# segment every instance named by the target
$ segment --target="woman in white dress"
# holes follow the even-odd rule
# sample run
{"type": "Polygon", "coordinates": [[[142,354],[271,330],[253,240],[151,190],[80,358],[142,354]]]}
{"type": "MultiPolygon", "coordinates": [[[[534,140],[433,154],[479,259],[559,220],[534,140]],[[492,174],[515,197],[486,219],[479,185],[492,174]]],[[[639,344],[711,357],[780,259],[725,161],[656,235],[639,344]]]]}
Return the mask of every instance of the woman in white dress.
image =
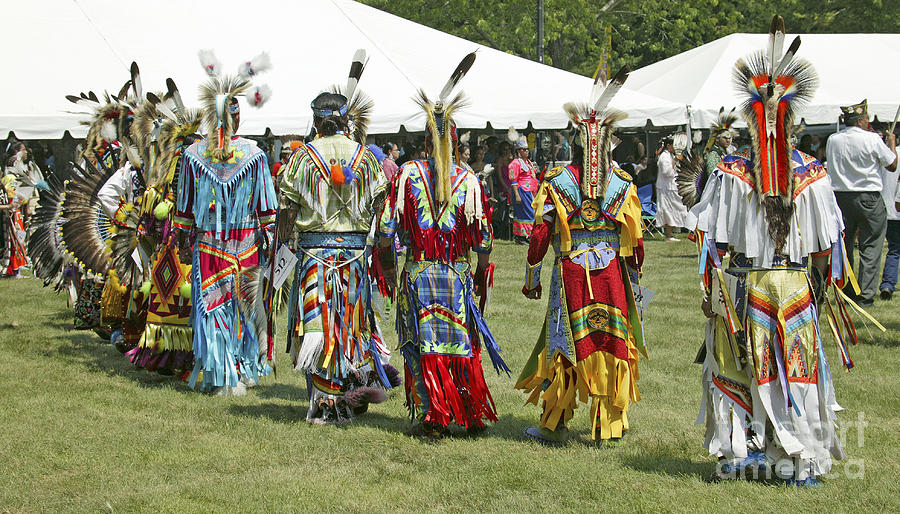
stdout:
{"type": "Polygon", "coordinates": [[[674,162],[674,149],[671,136],[664,139],[664,147],[657,160],[658,174],[656,182],[657,202],[657,225],[664,228],[666,241],[678,241],[678,238],[674,237],[674,229],[683,227],[687,211],[679,195],[676,180],[677,173],[674,162]]]}

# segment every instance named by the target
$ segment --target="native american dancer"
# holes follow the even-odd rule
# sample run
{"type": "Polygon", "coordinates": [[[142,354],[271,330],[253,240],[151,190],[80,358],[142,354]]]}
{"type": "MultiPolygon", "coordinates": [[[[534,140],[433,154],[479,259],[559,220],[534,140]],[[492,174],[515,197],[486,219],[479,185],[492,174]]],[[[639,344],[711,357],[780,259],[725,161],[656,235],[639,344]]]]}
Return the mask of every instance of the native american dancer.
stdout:
{"type": "Polygon", "coordinates": [[[209,391],[217,387],[221,394],[243,394],[247,385],[255,385],[259,376],[268,373],[268,367],[260,356],[260,341],[265,339],[265,316],[254,302],[247,301],[242,289],[254,278],[253,273],[261,263],[262,247],[272,241],[277,205],[277,198],[265,154],[253,141],[234,136],[241,120],[237,96],[244,94],[252,105],[259,106],[268,88],[264,86],[251,86],[250,78],[264,69],[267,58],[256,58],[250,72],[243,66],[238,76],[221,75],[218,63],[214,60],[204,66],[210,78],[200,89],[204,123],[208,136],[185,149],[181,157],[180,172],[173,225],[177,228],[195,233],[191,274],[194,367],[189,384],[193,387],[201,380],[201,390],[209,391]]]}
{"type": "MultiPolygon", "coordinates": [[[[153,140],[155,136],[154,128],[161,115],[155,103],[144,98],[139,68],[133,61],[130,68],[131,74],[130,87],[124,90],[131,93],[121,94],[115,99],[126,107],[130,121],[121,137],[120,167],[108,176],[96,193],[96,201],[110,221],[110,237],[105,240],[105,251],[108,262],[108,271],[101,299],[101,323],[114,329],[110,341],[124,353],[136,347],[144,331],[146,320],[146,292],[142,285],[147,274],[144,259],[136,256],[147,255],[147,249],[140,247],[137,228],[140,221],[138,208],[147,182],[146,174],[155,154],[153,140]]],[[[156,94],[148,93],[147,98],[158,99],[156,94]]]]}
{"type": "Polygon", "coordinates": [[[520,244],[527,244],[532,232],[535,215],[533,204],[534,196],[538,189],[538,166],[528,158],[529,149],[527,140],[524,136],[520,136],[511,129],[510,135],[515,134],[515,149],[517,157],[511,161],[508,167],[509,178],[513,192],[514,210],[513,230],[514,240],[520,244]]]}
{"type": "Polygon", "coordinates": [[[42,171],[34,160],[31,152],[23,142],[13,142],[15,153],[7,164],[6,173],[14,175],[17,183],[17,196],[21,199],[24,218],[24,224],[27,225],[37,206],[39,198],[39,191],[48,189],[48,185],[42,171]]]}
{"type": "Polygon", "coordinates": [[[383,401],[386,397],[384,390],[398,384],[399,372],[388,365],[390,353],[385,346],[372,309],[372,289],[369,277],[370,233],[387,185],[386,179],[373,153],[363,145],[372,102],[356,88],[366,61],[365,51],[359,50],[354,56],[347,87],[319,94],[311,103],[317,137],[295,151],[288,162],[281,185],[283,215],[279,221],[280,240],[292,239],[298,257],[290,300],[288,344],[294,368],[306,374],[309,399],[307,421],[316,425],[345,422],[366,411],[369,403],[383,401]]]}
{"type": "MultiPolygon", "coordinates": [[[[185,109],[177,88],[171,79],[167,79],[168,89],[166,95],[150,93],[137,112],[132,129],[145,165],[147,186],[136,207],[136,221],[128,224],[136,244],[124,247],[130,262],[133,251],[137,250],[147,278],[134,293],[134,303],[140,305],[140,317],[144,320],[136,342],[126,354],[130,361],[139,367],[165,375],[185,373],[193,367],[191,312],[191,249],[184,246],[187,238],[178,238],[173,226],[178,178],[183,151],[199,138],[195,134],[200,124],[200,111],[185,109]]],[[[125,338],[131,343],[128,329],[125,338]]]]}
{"type": "MultiPolygon", "coordinates": [[[[103,103],[94,93],[66,96],[75,104],[92,112],[92,119],[86,123],[89,127],[80,165],[73,163],[73,175],[66,182],[59,215],[64,221],[60,228],[62,249],[72,257],[77,268],[76,283],[79,296],[75,304],[75,330],[92,329],[108,340],[115,329],[121,328],[121,313],[117,307],[127,303],[127,293],[115,279],[107,286],[107,276],[110,270],[108,243],[114,234],[117,221],[105,212],[99,193],[108,180],[129,161],[136,167],[140,167],[140,159],[136,154],[130,138],[137,93],[128,98],[134,82],[129,79],[116,95],[105,94],[103,103]],[[103,320],[104,309],[108,318],[103,320]]],[[[116,345],[123,352],[125,347],[116,345]]]]}
{"type": "Polygon", "coordinates": [[[27,256],[25,244],[25,229],[20,206],[22,204],[16,190],[16,180],[14,175],[9,174],[2,177],[2,183],[0,183],[0,277],[19,277],[19,269],[27,264],[27,256]]]}
{"type": "Polygon", "coordinates": [[[774,475],[799,486],[818,485],[817,477],[829,472],[833,460],[844,456],[835,428],[836,412],[840,410],[821,338],[819,308],[823,309],[847,369],[853,366],[845,344],[856,339],[848,313],[850,303],[836,287],[834,301],[825,298],[825,285],[852,282],[842,245],[842,219],[823,165],[791,147],[792,124],[800,107],[812,97],[818,79],[810,63],[793,57],[801,41],[797,37],[783,56],[784,22],[778,15],[773,20],[768,53],[761,51],[737,62],[734,71],[735,88],[745,98],[741,113],[751,130],[751,153],[725,155],[689,216],[690,228],[696,229],[705,289],[703,309],[708,318],[705,343],[697,359],[703,363],[703,399],[698,423],[706,422],[706,448],[721,460],[713,479],[774,475]],[[731,257],[727,265],[723,264],[726,253],[731,257]]]}
{"type": "Polygon", "coordinates": [[[106,240],[107,257],[110,262],[101,300],[101,322],[113,328],[111,341],[119,350],[124,352],[136,346],[143,329],[145,318],[144,297],[137,288],[143,280],[143,267],[131,257],[137,242],[134,231],[137,220],[135,208],[145,188],[144,169],[147,162],[148,134],[137,131],[137,124],[151,124],[158,114],[150,102],[144,101],[139,71],[136,63],[131,63],[131,83],[133,94],[126,98],[119,98],[123,103],[127,101],[131,119],[123,142],[125,151],[121,152],[120,167],[108,177],[96,194],[101,209],[109,217],[111,237],[106,240]]]}
{"type": "Polygon", "coordinates": [[[496,371],[508,371],[474,297],[483,296],[492,245],[492,234],[489,205],[476,175],[459,166],[457,133],[453,115],[464,103],[462,92],[448,101],[451,92],[471,66],[476,56],[473,52],[463,59],[435,102],[430,101],[422,90],[416,100],[426,113],[426,146],[430,158],[406,163],[396,176],[379,225],[380,261],[388,276],[394,275],[393,237],[396,233],[408,248],[398,290],[396,328],[405,362],[405,384],[408,407],[416,430],[430,436],[440,435],[452,421],[473,431],[483,429],[485,420],[497,421],[496,410],[485,381],[481,363],[483,347],[487,349],[496,371]],[[469,258],[470,249],[478,253],[478,265],[473,279],[469,258]]]}
{"type": "Polygon", "coordinates": [[[641,399],[637,389],[639,351],[646,356],[642,333],[628,272],[638,273],[643,259],[642,229],[639,200],[630,176],[615,165],[611,158],[611,137],[616,123],[625,117],[626,113],[606,108],[627,77],[628,69],[624,67],[604,90],[605,81],[597,77],[590,104],[584,105],[566,104],[565,109],[580,132],[580,146],[576,144],[572,164],[550,170],[542,181],[534,202],[537,210],[528,255],[524,295],[535,300],[541,296],[540,272],[543,258],[552,242],[556,254],[545,321],[537,343],[515,387],[527,391],[531,403],[544,402],[540,426],[527,429],[525,435],[543,444],[558,446],[566,441],[569,422],[579,401],[591,401],[592,438],[600,446],[604,440],[621,438],[629,426],[627,414],[630,403],[641,399]]]}
{"type": "Polygon", "coordinates": [[[705,164],[705,169],[707,177],[713,174],[725,156],[729,154],[734,148],[732,141],[736,133],[736,129],[733,129],[733,124],[737,120],[738,116],[734,113],[734,109],[726,112],[723,106],[720,110],[716,118],[711,125],[709,139],[706,145],[704,158],[705,164]]]}

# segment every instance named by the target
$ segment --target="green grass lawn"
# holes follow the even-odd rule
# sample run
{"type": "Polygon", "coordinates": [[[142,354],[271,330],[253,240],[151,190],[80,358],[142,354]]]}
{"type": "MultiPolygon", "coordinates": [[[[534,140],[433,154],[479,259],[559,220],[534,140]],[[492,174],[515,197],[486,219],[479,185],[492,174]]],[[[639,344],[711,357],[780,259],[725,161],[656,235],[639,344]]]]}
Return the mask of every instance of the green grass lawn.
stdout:
{"type": "MultiPolygon", "coordinates": [[[[433,442],[407,436],[408,420],[401,390],[352,424],[332,427],[310,426],[305,421],[305,379],[290,370],[288,356],[280,353],[278,378],[269,377],[243,397],[216,397],[195,393],[183,383],[133,368],[112,346],[102,344],[93,333],[71,331],[71,314],[63,298],[32,280],[4,280],[0,286],[0,511],[187,511],[191,510],[284,511],[622,511],[891,511],[899,510],[900,370],[900,301],[878,303],[870,310],[888,329],[887,333],[859,326],[861,344],[850,351],[857,367],[849,373],[842,372],[833,342],[826,336],[827,350],[842,411],[838,420],[851,428],[846,439],[849,467],[839,462],[821,489],[804,490],[742,482],[705,484],[716,463],[702,447],[703,430],[695,424],[700,396],[700,365],[692,364],[703,333],[694,244],[648,241],[643,285],[658,292],[645,317],[645,328],[651,359],[640,363],[642,401],[630,409],[631,430],[624,440],[596,450],[589,440],[588,406],[581,406],[570,426],[574,436],[565,449],[544,448],[522,438],[523,429],[536,423],[540,411],[512,386],[534,344],[544,316],[546,300],[531,301],[521,295],[526,247],[497,242],[494,257],[497,266],[494,296],[486,316],[514,377],[496,376],[486,362],[486,375],[501,419],[479,438],[453,437],[433,442]],[[867,423],[860,442],[853,424],[861,414],[867,423]]],[[[550,257],[544,267],[544,285],[549,284],[550,257]]],[[[396,344],[392,327],[384,327],[392,347],[396,344]]],[[[397,352],[391,362],[399,368],[403,361],[397,352]]]]}

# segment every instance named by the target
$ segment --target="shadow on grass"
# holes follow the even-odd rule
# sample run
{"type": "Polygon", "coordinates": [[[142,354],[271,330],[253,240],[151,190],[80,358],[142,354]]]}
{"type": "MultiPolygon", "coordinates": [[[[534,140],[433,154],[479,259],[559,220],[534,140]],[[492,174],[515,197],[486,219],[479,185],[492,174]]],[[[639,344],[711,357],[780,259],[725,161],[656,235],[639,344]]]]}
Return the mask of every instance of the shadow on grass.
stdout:
{"type": "Polygon", "coordinates": [[[900,338],[895,337],[900,329],[900,322],[882,322],[882,324],[887,330],[887,332],[882,332],[875,327],[863,328],[862,324],[858,324],[857,329],[857,333],[860,341],[860,345],[869,345],[888,348],[891,348],[900,346],[900,338]]]}
{"type": "MultiPolygon", "coordinates": [[[[279,423],[289,424],[306,423],[306,417],[308,405],[306,399],[288,404],[271,402],[259,403],[251,405],[233,405],[227,408],[229,414],[240,417],[253,417],[266,418],[279,423]]],[[[405,417],[400,418],[391,416],[378,412],[367,412],[356,417],[350,422],[321,427],[325,429],[345,430],[357,427],[368,427],[377,428],[389,432],[402,432],[409,426],[405,417]]]]}
{"type": "MultiPolygon", "coordinates": [[[[448,432],[443,438],[436,439],[427,437],[410,435],[412,425],[408,416],[394,416],[381,412],[371,410],[359,415],[349,422],[329,426],[337,430],[349,430],[358,427],[368,427],[394,433],[403,434],[424,444],[434,445],[446,441],[456,439],[491,439],[496,438],[524,442],[529,440],[523,435],[524,429],[535,424],[536,420],[518,418],[512,415],[501,416],[497,423],[488,423],[485,430],[468,432],[461,427],[454,424],[449,427],[448,432]]],[[[258,417],[267,418],[275,422],[287,424],[306,423],[307,403],[304,396],[300,401],[288,403],[264,402],[251,405],[231,405],[228,409],[229,414],[240,417],[258,417]]],[[[294,394],[292,390],[303,390],[294,386],[287,385],[283,387],[290,395],[276,392],[264,393],[262,389],[257,393],[260,398],[283,398],[294,394]]],[[[272,390],[278,386],[270,386],[272,390]]]]}
{"type": "Polygon", "coordinates": [[[92,330],[70,332],[68,338],[70,342],[48,350],[45,354],[50,356],[54,354],[63,358],[72,363],[81,365],[91,372],[101,373],[109,377],[123,377],[133,381],[141,388],[167,388],[179,393],[193,395],[198,393],[187,386],[187,382],[180,379],[180,375],[164,375],[146,370],[132,364],[125,355],[117,350],[114,346],[98,337],[92,330]]]}
{"type": "Polygon", "coordinates": [[[307,406],[305,402],[301,402],[286,404],[269,402],[250,405],[230,405],[227,410],[229,414],[240,417],[250,417],[267,418],[275,422],[288,424],[305,423],[306,419],[307,406]]]}
{"type": "Polygon", "coordinates": [[[271,382],[267,379],[264,379],[256,389],[256,396],[261,399],[278,399],[301,403],[305,407],[307,403],[307,393],[304,388],[290,384],[275,382],[271,382]]]}
{"type": "Polygon", "coordinates": [[[673,476],[693,476],[705,480],[715,469],[715,463],[705,460],[695,460],[663,454],[659,455],[649,455],[625,456],[622,460],[622,465],[641,472],[673,476]]]}

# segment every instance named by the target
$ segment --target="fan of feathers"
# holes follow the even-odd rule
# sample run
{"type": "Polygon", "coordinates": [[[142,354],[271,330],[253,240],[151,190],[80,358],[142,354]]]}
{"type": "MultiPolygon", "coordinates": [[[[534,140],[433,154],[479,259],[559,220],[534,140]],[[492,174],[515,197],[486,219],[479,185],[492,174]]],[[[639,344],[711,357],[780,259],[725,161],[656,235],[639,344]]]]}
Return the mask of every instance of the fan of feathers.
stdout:
{"type": "Polygon", "coordinates": [[[53,283],[55,291],[60,291],[64,284],[64,270],[69,260],[61,246],[60,231],[65,219],[61,216],[63,195],[65,188],[65,182],[55,174],[48,174],[45,181],[49,187],[41,192],[36,210],[30,219],[28,228],[29,232],[27,247],[27,254],[33,266],[35,276],[43,280],[45,287],[53,283]]]}
{"type": "Polygon", "coordinates": [[[61,215],[65,220],[60,229],[61,245],[65,252],[72,256],[77,264],[89,274],[106,275],[109,270],[109,260],[106,255],[107,241],[112,235],[112,223],[102,208],[97,194],[105,183],[117,170],[113,167],[98,169],[87,160],[86,169],[72,163],[75,170],[71,179],[67,181],[61,204],[61,215]]]}
{"type": "Polygon", "coordinates": [[[708,178],[702,152],[694,154],[686,153],[683,159],[676,161],[676,172],[677,170],[676,183],[678,188],[678,192],[686,208],[690,209],[699,202],[708,178]]]}

